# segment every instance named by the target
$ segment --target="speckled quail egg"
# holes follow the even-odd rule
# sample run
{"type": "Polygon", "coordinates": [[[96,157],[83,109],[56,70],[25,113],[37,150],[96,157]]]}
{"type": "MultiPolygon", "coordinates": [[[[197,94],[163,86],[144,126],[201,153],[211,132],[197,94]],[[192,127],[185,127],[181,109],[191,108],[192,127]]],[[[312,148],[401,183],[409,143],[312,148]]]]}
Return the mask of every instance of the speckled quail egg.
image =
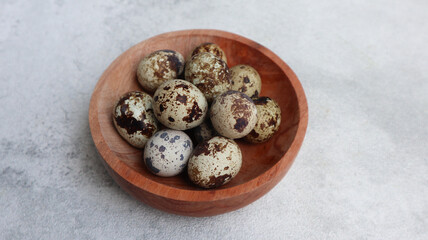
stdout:
{"type": "Polygon", "coordinates": [[[151,172],[158,176],[167,177],[174,176],[182,172],[186,166],[193,149],[193,145],[188,135],[181,131],[166,129],[157,132],[154,136],[150,138],[144,150],[144,163],[151,172]]]}
{"type": "Polygon", "coordinates": [[[227,183],[237,175],[242,165],[242,154],[238,145],[232,140],[218,136],[206,141],[205,141],[196,146],[189,160],[188,167],[188,175],[192,182],[201,187],[206,188],[213,188],[221,186],[227,183]]]}
{"type": "Polygon", "coordinates": [[[206,116],[208,109],[208,104],[202,92],[195,86],[189,82],[184,80],[174,79],[176,80],[170,80],[162,84],[156,91],[154,95],[154,102],[153,107],[156,118],[164,125],[169,128],[179,130],[186,130],[197,126],[203,122],[206,116]]]}
{"type": "Polygon", "coordinates": [[[257,121],[257,109],[251,98],[250,98],[245,94],[237,91],[229,90],[216,98],[212,104],[210,111],[210,119],[215,130],[221,135],[233,139],[244,137],[246,135],[253,129],[257,121]]]}
{"type": "Polygon", "coordinates": [[[185,62],[183,56],[178,52],[171,50],[160,50],[152,53],[142,59],[138,66],[137,73],[138,80],[142,87],[147,91],[151,93],[153,92],[165,81],[178,78],[179,75],[181,75],[184,69],[184,64],[185,62]]]}
{"type": "Polygon", "coordinates": [[[185,79],[191,82],[201,90],[205,96],[208,102],[212,102],[214,98],[230,89],[230,78],[229,69],[227,65],[224,61],[212,54],[207,52],[204,52],[193,56],[187,63],[185,69],[185,79]]]}
{"type": "Polygon", "coordinates": [[[256,70],[252,67],[248,65],[238,65],[230,68],[231,80],[231,90],[239,91],[244,93],[252,98],[258,97],[261,90],[261,86],[262,84],[260,76],[256,70]]]}
{"type": "Polygon", "coordinates": [[[261,97],[253,100],[256,106],[258,114],[258,119],[256,124],[252,131],[244,138],[247,141],[253,143],[260,143],[269,140],[275,133],[279,128],[281,121],[281,110],[277,102],[272,99],[268,97],[261,97]]]}
{"type": "Polygon", "coordinates": [[[113,109],[113,123],[119,134],[129,143],[133,146],[139,148],[143,148],[148,140],[159,128],[158,122],[154,116],[152,104],[152,97],[146,93],[137,91],[133,91],[125,94],[118,100],[113,109]]]}
{"type": "Polygon", "coordinates": [[[214,130],[214,129],[209,118],[206,118],[206,120],[196,127],[191,129],[189,133],[193,140],[197,143],[204,142],[202,141],[208,140],[217,135],[219,134],[214,130]]]}
{"type": "Polygon", "coordinates": [[[207,52],[211,53],[221,59],[226,63],[227,63],[227,60],[225,52],[216,44],[207,42],[208,43],[203,43],[193,49],[190,56],[191,57],[198,54],[203,52],[207,52]]]}

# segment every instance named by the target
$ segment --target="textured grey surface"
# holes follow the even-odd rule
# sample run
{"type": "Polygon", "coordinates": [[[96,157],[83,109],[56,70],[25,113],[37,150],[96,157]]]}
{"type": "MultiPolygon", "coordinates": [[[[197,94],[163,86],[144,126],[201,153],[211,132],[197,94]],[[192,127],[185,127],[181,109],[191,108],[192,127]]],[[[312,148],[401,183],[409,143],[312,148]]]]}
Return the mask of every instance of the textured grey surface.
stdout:
{"type": "Polygon", "coordinates": [[[0,239],[296,239],[428,239],[428,57],[428,27],[428,2],[423,0],[395,1],[384,0],[326,1],[278,1],[274,4],[266,1],[176,1],[135,3],[131,1],[2,1],[0,12],[0,239]],[[87,120],[89,100],[97,80],[107,66],[122,52],[142,40],[164,32],[192,28],[212,28],[230,31],[246,36],[270,48],[292,67],[299,77],[307,94],[310,120],[307,135],[297,159],[287,175],[271,192],[247,207],[231,213],[209,218],[190,218],[166,214],[138,202],[121,190],[106,173],[92,143],[87,120]]]}

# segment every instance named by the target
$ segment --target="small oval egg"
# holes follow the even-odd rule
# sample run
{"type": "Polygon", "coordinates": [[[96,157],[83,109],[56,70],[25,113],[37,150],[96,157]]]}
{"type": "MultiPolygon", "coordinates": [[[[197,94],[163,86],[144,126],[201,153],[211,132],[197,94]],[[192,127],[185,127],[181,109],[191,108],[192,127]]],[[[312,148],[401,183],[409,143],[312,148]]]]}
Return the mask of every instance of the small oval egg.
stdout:
{"type": "Polygon", "coordinates": [[[153,113],[152,101],[152,97],[146,93],[137,91],[133,91],[125,94],[118,100],[113,109],[113,122],[116,129],[121,136],[129,143],[133,146],[139,148],[143,148],[150,137],[159,129],[159,125],[153,113]]]}
{"type": "Polygon", "coordinates": [[[138,66],[137,73],[138,81],[145,90],[152,93],[163,83],[169,80],[178,78],[182,73],[184,69],[184,59],[182,55],[178,52],[171,50],[160,50],[154,52],[143,58],[140,62],[138,66]]]}
{"type": "Polygon", "coordinates": [[[212,54],[216,56],[222,60],[226,63],[227,63],[227,58],[225,53],[217,44],[207,42],[209,43],[203,43],[193,49],[190,56],[191,57],[198,54],[203,52],[207,52],[212,54]]]}
{"type": "Polygon", "coordinates": [[[238,65],[230,68],[231,80],[231,90],[239,91],[244,93],[252,98],[258,97],[261,90],[261,86],[262,84],[260,76],[258,72],[252,67],[248,65],[238,65]]]}
{"type": "Polygon", "coordinates": [[[197,126],[203,122],[206,116],[208,109],[208,104],[202,92],[195,86],[189,82],[184,80],[174,79],[176,80],[170,80],[162,84],[157,90],[154,95],[154,112],[157,119],[164,125],[169,128],[179,130],[186,130],[197,126]]]}
{"type": "Polygon", "coordinates": [[[174,176],[182,172],[186,166],[193,149],[193,145],[188,135],[181,131],[166,129],[159,131],[148,141],[144,151],[144,163],[149,170],[156,175],[164,177],[169,177],[174,176]]]}
{"type": "Polygon", "coordinates": [[[233,140],[218,136],[216,136],[209,140],[203,142],[196,146],[189,160],[188,167],[188,175],[191,181],[197,185],[204,188],[213,188],[221,186],[227,183],[237,175],[242,165],[242,154],[240,148],[233,140]]]}
{"type": "Polygon", "coordinates": [[[253,129],[257,121],[257,109],[251,98],[250,98],[245,94],[237,91],[229,90],[216,98],[212,104],[210,111],[210,119],[215,130],[221,135],[233,139],[244,137],[246,135],[253,129]]]}
{"type": "Polygon", "coordinates": [[[203,52],[193,56],[190,61],[186,64],[185,71],[185,79],[191,82],[202,91],[208,102],[212,102],[214,98],[230,89],[230,76],[229,69],[227,65],[224,61],[212,54],[207,52],[203,52]]]}
{"type": "Polygon", "coordinates": [[[264,142],[270,139],[275,133],[279,128],[281,121],[281,110],[277,102],[272,99],[268,97],[261,97],[253,100],[256,106],[258,114],[258,119],[256,124],[252,131],[244,138],[247,141],[253,143],[259,143],[264,142]]]}
{"type": "Polygon", "coordinates": [[[202,142],[210,139],[218,134],[214,129],[209,118],[206,119],[206,120],[199,125],[194,128],[190,129],[190,136],[192,136],[194,141],[197,143],[201,143],[202,142]]]}

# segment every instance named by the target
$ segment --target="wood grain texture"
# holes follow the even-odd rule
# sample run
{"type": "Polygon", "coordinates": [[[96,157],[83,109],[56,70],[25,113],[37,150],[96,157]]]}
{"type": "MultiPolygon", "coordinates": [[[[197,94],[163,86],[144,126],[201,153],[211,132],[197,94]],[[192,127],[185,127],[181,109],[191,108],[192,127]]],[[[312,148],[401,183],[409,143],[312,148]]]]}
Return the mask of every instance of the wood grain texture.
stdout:
{"type": "Polygon", "coordinates": [[[256,42],[235,34],[217,30],[185,30],[158,35],[135,45],[120,56],[108,67],[99,80],[92,95],[89,112],[89,119],[92,136],[98,150],[108,171],[118,184],[126,191],[141,201],[154,207],[171,213],[192,216],[207,216],[219,214],[235,210],[245,206],[261,197],[276,185],[284,176],[293,162],[299,150],[305,135],[308,120],[307,101],[302,87],[297,77],[287,64],[272,52],[256,42]],[[247,64],[253,66],[260,74],[262,81],[262,90],[260,96],[269,96],[279,103],[282,113],[282,121],[279,131],[267,142],[260,144],[250,144],[237,140],[243,154],[243,164],[240,172],[231,182],[217,189],[207,190],[199,188],[191,183],[185,173],[175,177],[164,178],[153,175],[146,169],[142,160],[142,151],[131,146],[120,137],[113,126],[111,113],[115,101],[126,92],[133,90],[142,90],[136,79],[136,71],[139,61],[146,55],[156,50],[165,49],[170,49],[178,51],[186,58],[192,48],[204,42],[212,42],[218,44],[226,53],[229,67],[239,64],[247,64]]]}

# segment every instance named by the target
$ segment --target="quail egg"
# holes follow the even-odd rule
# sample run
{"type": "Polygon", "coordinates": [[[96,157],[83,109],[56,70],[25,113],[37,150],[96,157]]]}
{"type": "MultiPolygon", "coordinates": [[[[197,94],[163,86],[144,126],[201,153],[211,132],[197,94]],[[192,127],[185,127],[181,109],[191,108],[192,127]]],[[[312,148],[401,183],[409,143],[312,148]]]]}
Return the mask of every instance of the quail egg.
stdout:
{"type": "Polygon", "coordinates": [[[178,78],[178,76],[182,74],[184,67],[184,59],[182,55],[178,52],[171,50],[160,50],[152,53],[142,59],[138,66],[137,73],[138,80],[142,87],[148,92],[152,93],[165,81],[178,78]]]}
{"type": "Polygon", "coordinates": [[[214,129],[209,118],[208,118],[198,126],[194,128],[190,129],[190,134],[193,138],[192,139],[197,143],[204,142],[202,141],[208,140],[217,135],[218,135],[216,131],[214,129]]]}
{"type": "Polygon", "coordinates": [[[154,116],[152,104],[152,97],[146,93],[137,91],[133,91],[125,94],[118,100],[113,109],[113,123],[119,134],[129,143],[133,146],[139,148],[143,148],[148,140],[159,128],[158,122],[154,116]]]}
{"type": "Polygon", "coordinates": [[[150,137],[144,150],[144,163],[149,170],[156,175],[166,177],[174,176],[182,172],[186,166],[193,149],[193,145],[188,135],[181,131],[166,129],[158,131],[153,137],[150,137]]]}
{"type": "Polygon", "coordinates": [[[176,80],[170,80],[162,84],[156,91],[154,95],[154,112],[157,119],[164,125],[169,128],[179,130],[186,130],[197,126],[203,122],[206,116],[208,109],[208,104],[202,92],[195,86],[189,82],[184,80],[174,79],[176,80]]]}
{"type": "Polygon", "coordinates": [[[279,128],[281,121],[281,110],[277,102],[272,99],[268,97],[261,97],[253,100],[256,106],[258,115],[258,119],[256,124],[252,131],[244,138],[247,141],[253,143],[260,143],[269,140],[275,133],[279,128]]]}
{"type": "Polygon", "coordinates": [[[252,67],[248,65],[237,65],[231,68],[230,67],[231,81],[231,90],[239,91],[244,93],[252,98],[258,97],[261,90],[261,86],[262,84],[260,76],[256,70],[252,67]]]}
{"type": "Polygon", "coordinates": [[[227,60],[225,52],[216,44],[214,43],[203,43],[192,50],[190,57],[191,57],[198,54],[203,52],[207,52],[211,53],[216,56],[222,60],[226,63],[227,63],[227,60]]]}
{"type": "Polygon", "coordinates": [[[216,98],[212,104],[210,111],[210,119],[215,130],[221,135],[233,139],[244,137],[246,135],[253,129],[257,121],[257,109],[251,98],[250,98],[245,94],[237,91],[229,90],[216,98]]]}
{"type": "Polygon", "coordinates": [[[190,61],[186,64],[185,71],[185,79],[191,82],[202,91],[206,98],[208,102],[212,102],[214,98],[230,89],[230,78],[229,69],[227,65],[224,61],[212,54],[207,52],[203,52],[193,56],[190,61]]]}
{"type": "Polygon", "coordinates": [[[221,186],[227,183],[237,175],[242,165],[242,153],[235,141],[222,137],[218,136],[206,141],[205,141],[196,146],[188,162],[188,175],[191,181],[197,185],[204,188],[213,188],[221,186]]]}

